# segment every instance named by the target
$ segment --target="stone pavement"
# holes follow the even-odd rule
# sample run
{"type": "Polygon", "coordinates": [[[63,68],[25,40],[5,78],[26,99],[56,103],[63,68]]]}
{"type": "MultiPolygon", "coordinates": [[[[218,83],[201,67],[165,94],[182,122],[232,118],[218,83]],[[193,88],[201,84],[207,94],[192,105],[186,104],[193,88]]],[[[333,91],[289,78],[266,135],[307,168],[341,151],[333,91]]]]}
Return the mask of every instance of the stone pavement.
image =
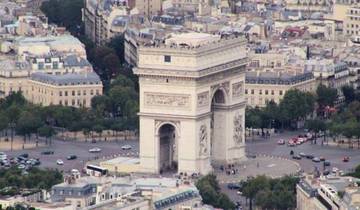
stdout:
{"type": "Polygon", "coordinates": [[[276,157],[266,156],[259,156],[255,158],[250,158],[243,162],[235,165],[234,169],[238,171],[234,174],[229,175],[225,172],[230,169],[226,169],[222,172],[218,167],[215,172],[220,183],[233,183],[238,182],[245,179],[250,176],[265,175],[273,178],[277,178],[286,175],[292,175],[296,174],[301,170],[300,165],[296,162],[288,159],[276,157]]]}

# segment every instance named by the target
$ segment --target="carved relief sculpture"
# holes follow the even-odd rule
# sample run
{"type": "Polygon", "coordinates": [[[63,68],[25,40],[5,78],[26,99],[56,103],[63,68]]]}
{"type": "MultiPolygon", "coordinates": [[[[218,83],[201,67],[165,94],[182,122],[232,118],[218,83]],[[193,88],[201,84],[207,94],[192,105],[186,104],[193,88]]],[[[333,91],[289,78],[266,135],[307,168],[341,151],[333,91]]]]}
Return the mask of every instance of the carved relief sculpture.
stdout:
{"type": "Polygon", "coordinates": [[[242,126],[242,116],[238,113],[236,113],[234,117],[234,122],[233,120],[234,126],[234,133],[233,138],[236,145],[241,144],[243,139],[242,138],[243,127],[242,126]]]}
{"type": "Polygon", "coordinates": [[[188,108],[190,107],[190,95],[182,94],[173,94],[155,93],[151,93],[147,92],[146,94],[145,92],[145,105],[150,106],[156,106],[169,107],[188,108]]]}
{"type": "Polygon", "coordinates": [[[204,91],[206,92],[199,93],[197,96],[197,106],[200,107],[207,107],[209,104],[209,91],[204,91]]]}
{"type": "Polygon", "coordinates": [[[232,94],[233,98],[237,98],[241,96],[242,96],[243,92],[243,82],[240,82],[232,84],[232,94]]]}
{"type": "Polygon", "coordinates": [[[199,134],[200,140],[200,146],[199,155],[202,156],[207,156],[208,154],[208,137],[207,128],[205,124],[204,124],[200,126],[200,130],[199,134]]]}

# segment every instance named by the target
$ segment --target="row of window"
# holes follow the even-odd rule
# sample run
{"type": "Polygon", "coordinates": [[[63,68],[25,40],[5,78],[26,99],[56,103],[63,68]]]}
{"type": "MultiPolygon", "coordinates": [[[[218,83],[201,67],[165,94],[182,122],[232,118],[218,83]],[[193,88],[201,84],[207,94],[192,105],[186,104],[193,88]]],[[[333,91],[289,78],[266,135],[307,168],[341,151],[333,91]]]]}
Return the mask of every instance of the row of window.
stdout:
{"type": "MultiPolygon", "coordinates": [[[[253,89],[251,89],[250,92],[250,94],[253,94],[251,95],[255,94],[255,90],[253,89]]],[[[269,95],[269,90],[264,90],[264,94],[267,95],[269,95]]],[[[270,91],[271,95],[275,95],[275,92],[276,91],[272,90],[270,91]]],[[[283,90],[279,90],[279,95],[283,95],[283,90]]],[[[259,90],[259,94],[261,95],[263,94],[263,90],[259,90]]],[[[248,89],[245,89],[245,94],[249,94],[248,91],[248,89]]]]}
{"type": "Polygon", "coordinates": [[[82,102],[82,104],[80,99],[74,100],[76,99],[72,99],[71,101],[71,105],[68,100],[63,100],[65,101],[59,100],[59,105],[70,106],[70,105],[73,106],[81,106],[85,107],[87,103],[85,98],[84,100],[83,98],[82,102]]]}
{"type": "MultiPolygon", "coordinates": [[[[73,90],[72,92],[71,90],[71,95],[74,96],[76,95],[81,96],[81,90],[76,90],[78,91],[73,90]]],[[[83,96],[87,95],[87,91],[85,90],[83,90],[82,93],[82,95],[85,95],[83,96]]],[[[98,95],[100,94],[100,92],[97,88],[97,90],[95,90],[95,94],[98,95]]],[[[90,95],[94,95],[94,91],[92,88],[90,91],[90,95]]],[[[63,91],[59,91],[59,96],[63,96],[63,91]]],[[[68,91],[64,91],[64,96],[68,96],[68,91]]]]}

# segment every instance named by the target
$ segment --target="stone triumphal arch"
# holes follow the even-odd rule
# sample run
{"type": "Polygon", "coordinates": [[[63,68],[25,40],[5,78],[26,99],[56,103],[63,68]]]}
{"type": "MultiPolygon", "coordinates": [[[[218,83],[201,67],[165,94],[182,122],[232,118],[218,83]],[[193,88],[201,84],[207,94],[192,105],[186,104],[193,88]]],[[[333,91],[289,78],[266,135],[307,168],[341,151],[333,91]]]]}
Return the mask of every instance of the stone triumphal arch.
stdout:
{"type": "Polygon", "coordinates": [[[244,130],[245,110],[244,87],[245,80],[244,76],[247,57],[245,46],[247,41],[241,37],[224,38],[214,35],[189,33],[187,34],[173,35],[163,43],[152,46],[139,46],[138,51],[138,66],[134,72],[139,76],[140,92],[140,161],[143,172],[157,173],[167,170],[172,170],[176,172],[198,172],[205,174],[211,171],[214,165],[238,161],[245,157],[244,146],[244,130]]]}

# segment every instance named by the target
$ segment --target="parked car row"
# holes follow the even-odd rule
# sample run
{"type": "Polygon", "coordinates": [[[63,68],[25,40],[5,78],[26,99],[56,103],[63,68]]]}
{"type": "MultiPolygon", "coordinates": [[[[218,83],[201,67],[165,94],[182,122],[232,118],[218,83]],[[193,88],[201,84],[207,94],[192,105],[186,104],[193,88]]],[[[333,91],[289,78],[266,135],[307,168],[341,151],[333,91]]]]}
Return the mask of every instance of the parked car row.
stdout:
{"type": "Polygon", "coordinates": [[[0,152],[0,166],[5,167],[7,168],[12,166],[16,166],[20,169],[28,170],[29,169],[34,166],[37,166],[41,164],[40,160],[37,158],[29,158],[29,155],[26,153],[21,154],[16,157],[9,158],[4,152],[0,152]]]}

